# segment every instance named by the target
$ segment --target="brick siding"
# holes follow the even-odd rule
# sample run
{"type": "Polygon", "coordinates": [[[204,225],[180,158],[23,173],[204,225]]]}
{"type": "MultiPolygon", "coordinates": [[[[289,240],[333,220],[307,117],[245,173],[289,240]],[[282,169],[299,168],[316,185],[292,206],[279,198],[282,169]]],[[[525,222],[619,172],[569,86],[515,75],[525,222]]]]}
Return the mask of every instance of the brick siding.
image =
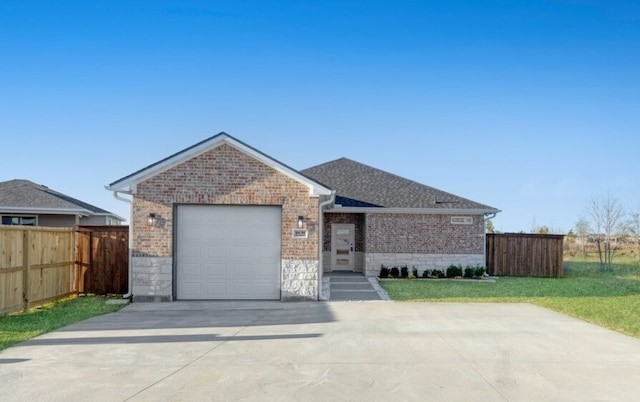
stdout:
{"type": "Polygon", "coordinates": [[[133,212],[132,222],[134,229],[132,244],[134,256],[144,256],[161,257],[172,256],[173,213],[175,204],[282,205],[282,259],[317,260],[317,235],[318,199],[309,197],[309,190],[306,186],[291,178],[282,174],[226,144],[222,145],[138,184],[137,191],[132,204],[133,212]],[[297,216],[304,216],[309,229],[308,239],[292,239],[292,231],[297,223],[297,216]],[[147,226],[147,216],[152,212],[157,214],[158,220],[156,227],[147,226]]]}
{"type": "Polygon", "coordinates": [[[376,213],[366,215],[366,227],[365,252],[370,253],[402,253],[425,254],[484,254],[484,222],[482,216],[473,216],[473,224],[467,225],[461,225],[451,224],[451,215],[431,214],[388,214],[376,213]]]}
{"type": "Polygon", "coordinates": [[[175,206],[181,204],[224,205],[276,205],[282,208],[281,244],[282,272],[282,300],[318,300],[318,198],[310,196],[308,187],[226,144],[222,144],[214,149],[190,159],[179,165],[158,174],[138,184],[132,203],[132,263],[134,267],[134,299],[143,300],[171,300],[172,276],[167,272],[168,266],[173,257],[173,230],[175,206]],[[292,237],[292,230],[297,226],[298,216],[305,216],[309,237],[302,239],[292,237]],[[153,228],[146,223],[150,212],[157,215],[157,223],[153,228]],[[159,274],[149,268],[157,266],[159,274]]]}

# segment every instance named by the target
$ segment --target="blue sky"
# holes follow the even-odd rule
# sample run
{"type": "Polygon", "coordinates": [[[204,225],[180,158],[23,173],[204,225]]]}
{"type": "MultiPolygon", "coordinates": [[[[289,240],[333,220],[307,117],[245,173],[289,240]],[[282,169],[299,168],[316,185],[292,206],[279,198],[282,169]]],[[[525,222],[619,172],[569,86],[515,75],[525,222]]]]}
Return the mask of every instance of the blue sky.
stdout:
{"type": "Polygon", "coordinates": [[[223,130],[294,168],[302,169],[344,156],[503,210],[493,222],[500,231],[527,231],[544,224],[558,231],[568,231],[583,214],[587,199],[609,193],[630,207],[640,206],[640,2],[563,0],[553,1],[77,1],[4,0],[0,2],[0,136],[4,148],[0,160],[0,180],[29,179],[127,217],[129,206],[114,199],[103,186],[223,130]]]}

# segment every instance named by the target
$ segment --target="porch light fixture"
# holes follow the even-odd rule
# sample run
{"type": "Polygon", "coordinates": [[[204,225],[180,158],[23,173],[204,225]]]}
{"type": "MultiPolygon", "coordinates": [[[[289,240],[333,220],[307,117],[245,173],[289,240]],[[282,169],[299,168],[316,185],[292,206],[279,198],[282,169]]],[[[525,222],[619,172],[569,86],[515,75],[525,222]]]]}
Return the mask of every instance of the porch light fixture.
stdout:
{"type": "Polygon", "coordinates": [[[298,228],[301,229],[304,227],[304,217],[302,216],[298,216],[297,225],[298,228]]]}
{"type": "Polygon", "coordinates": [[[157,220],[157,216],[156,213],[149,213],[147,221],[149,227],[150,226],[155,226],[157,220]]]}

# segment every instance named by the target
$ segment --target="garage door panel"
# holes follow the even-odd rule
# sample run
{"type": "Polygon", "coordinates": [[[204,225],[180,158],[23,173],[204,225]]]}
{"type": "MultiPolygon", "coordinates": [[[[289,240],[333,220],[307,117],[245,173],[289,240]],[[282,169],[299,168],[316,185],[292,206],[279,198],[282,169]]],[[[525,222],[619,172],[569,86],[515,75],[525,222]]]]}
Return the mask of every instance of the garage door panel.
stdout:
{"type": "Polygon", "coordinates": [[[199,263],[184,263],[183,266],[183,272],[182,272],[185,279],[193,278],[197,278],[201,276],[201,264],[199,263]]]}
{"type": "Polygon", "coordinates": [[[189,294],[200,293],[201,291],[201,287],[199,282],[189,282],[185,280],[179,285],[179,289],[181,293],[189,294]]]}
{"type": "Polygon", "coordinates": [[[201,277],[212,278],[221,278],[218,280],[222,280],[226,277],[225,273],[226,269],[226,264],[215,263],[203,264],[204,266],[201,277]]]}
{"type": "Polygon", "coordinates": [[[204,248],[205,254],[210,260],[214,260],[217,258],[224,258],[228,256],[228,247],[220,246],[209,246],[211,247],[206,247],[204,248]]]}
{"type": "Polygon", "coordinates": [[[226,284],[222,283],[207,283],[202,285],[202,295],[201,299],[224,299],[224,297],[219,297],[219,295],[224,294],[227,288],[226,284]]]}
{"type": "Polygon", "coordinates": [[[269,294],[269,292],[272,292],[271,297],[267,297],[267,299],[272,298],[279,298],[279,292],[277,293],[273,293],[273,285],[270,283],[255,283],[252,291],[256,293],[263,294],[269,294]]]}
{"type": "Polygon", "coordinates": [[[231,266],[232,265],[227,266],[227,272],[230,276],[234,275],[239,277],[238,279],[242,282],[246,282],[249,277],[253,275],[252,269],[253,265],[245,263],[238,263],[231,266]]]}
{"type": "Polygon", "coordinates": [[[177,263],[178,299],[280,299],[281,230],[281,207],[245,206],[211,206],[187,205],[177,207],[177,263]]]}

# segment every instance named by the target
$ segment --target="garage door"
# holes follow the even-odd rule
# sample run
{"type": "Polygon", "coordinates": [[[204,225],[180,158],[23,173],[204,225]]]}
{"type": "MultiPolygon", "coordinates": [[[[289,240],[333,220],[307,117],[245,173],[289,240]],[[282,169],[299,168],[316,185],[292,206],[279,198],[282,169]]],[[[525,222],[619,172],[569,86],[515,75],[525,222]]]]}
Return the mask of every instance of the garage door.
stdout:
{"type": "Polygon", "coordinates": [[[177,207],[177,298],[182,300],[215,299],[280,299],[281,231],[281,208],[269,206],[218,206],[184,205],[177,207]]]}

